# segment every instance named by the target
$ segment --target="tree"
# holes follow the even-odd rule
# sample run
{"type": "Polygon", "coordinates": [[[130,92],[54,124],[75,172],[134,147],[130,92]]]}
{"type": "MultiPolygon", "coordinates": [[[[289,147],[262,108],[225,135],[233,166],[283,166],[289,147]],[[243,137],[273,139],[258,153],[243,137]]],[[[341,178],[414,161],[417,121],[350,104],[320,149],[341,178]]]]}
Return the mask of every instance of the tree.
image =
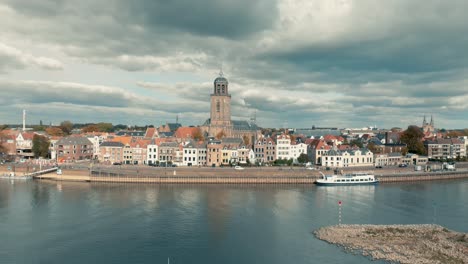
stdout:
{"type": "Polygon", "coordinates": [[[57,127],[50,127],[45,129],[46,133],[50,136],[64,136],[65,134],[61,128],[57,127]]]}
{"type": "Polygon", "coordinates": [[[301,164],[309,162],[309,158],[307,154],[303,153],[301,153],[297,159],[300,164],[301,162],[301,164]]]}
{"type": "Polygon", "coordinates": [[[406,155],[408,152],[408,148],[407,147],[403,147],[401,151],[402,155],[405,156],[406,156],[406,155]]]}
{"type": "Polygon", "coordinates": [[[416,126],[409,126],[402,134],[400,138],[401,142],[405,143],[409,152],[421,155],[425,155],[426,151],[422,141],[424,135],[420,128],[416,126]]]}
{"type": "Polygon", "coordinates": [[[374,142],[370,142],[367,146],[367,147],[372,153],[376,154],[377,152],[377,148],[374,142]]]}
{"type": "Polygon", "coordinates": [[[250,144],[250,140],[248,136],[247,135],[243,135],[243,141],[245,145],[249,145],[250,144]]]}
{"type": "Polygon", "coordinates": [[[218,139],[218,140],[226,136],[225,132],[224,131],[223,129],[221,132],[220,130],[220,132],[216,134],[216,139],[218,139]]]}
{"type": "Polygon", "coordinates": [[[4,144],[6,143],[8,139],[7,135],[5,135],[1,130],[0,133],[0,154],[6,154],[8,151],[7,147],[4,144]]]}
{"type": "Polygon", "coordinates": [[[70,135],[73,128],[73,122],[72,124],[69,120],[61,122],[59,128],[60,126],[60,128],[66,135],[70,135]]]}
{"type": "Polygon", "coordinates": [[[113,124],[111,123],[107,123],[101,122],[95,125],[97,126],[99,130],[97,131],[102,132],[112,132],[113,130],[113,124]]]}
{"type": "Polygon", "coordinates": [[[199,141],[204,141],[204,137],[200,128],[197,128],[195,132],[194,130],[193,138],[194,140],[199,141]]]}
{"type": "Polygon", "coordinates": [[[448,132],[446,136],[452,138],[454,138],[459,137],[464,135],[464,133],[460,131],[451,131],[449,132],[448,132]]]}
{"type": "Polygon", "coordinates": [[[96,132],[100,132],[100,127],[99,129],[98,125],[94,124],[89,124],[91,125],[88,125],[82,128],[82,132],[85,133],[96,132]]]}
{"type": "Polygon", "coordinates": [[[48,139],[44,136],[43,136],[36,134],[33,137],[33,139],[32,144],[33,142],[32,150],[36,158],[41,157],[45,158],[48,156],[50,143],[48,139]]]}
{"type": "Polygon", "coordinates": [[[360,148],[364,147],[363,146],[363,143],[361,141],[357,140],[352,140],[350,143],[351,146],[355,145],[360,148]]]}

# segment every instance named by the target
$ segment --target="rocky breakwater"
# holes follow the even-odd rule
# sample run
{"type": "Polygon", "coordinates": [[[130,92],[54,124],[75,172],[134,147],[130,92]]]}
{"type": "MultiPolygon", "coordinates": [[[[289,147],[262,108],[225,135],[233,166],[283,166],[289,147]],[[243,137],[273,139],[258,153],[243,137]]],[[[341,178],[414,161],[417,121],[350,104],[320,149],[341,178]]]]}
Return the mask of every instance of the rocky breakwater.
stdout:
{"type": "Polygon", "coordinates": [[[338,225],[320,228],[314,232],[316,237],[329,243],[338,245],[343,247],[346,251],[354,253],[360,253],[375,260],[379,259],[393,262],[406,263],[468,263],[468,234],[456,232],[437,225],[338,225]]]}

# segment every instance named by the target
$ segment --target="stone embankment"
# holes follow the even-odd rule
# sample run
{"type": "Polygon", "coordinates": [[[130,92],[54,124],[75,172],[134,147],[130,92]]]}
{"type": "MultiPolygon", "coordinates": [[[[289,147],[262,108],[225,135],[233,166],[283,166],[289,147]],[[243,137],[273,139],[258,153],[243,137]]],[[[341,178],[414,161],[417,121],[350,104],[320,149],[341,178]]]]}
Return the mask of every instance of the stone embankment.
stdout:
{"type": "MultiPolygon", "coordinates": [[[[163,168],[157,167],[124,165],[122,166],[113,166],[80,164],[59,165],[63,172],[60,176],[53,173],[34,177],[38,179],[47,179],[63,181],[111,182],[159,183],[172,183],[203,184],[207,183],[222,184],[310,184],[322,176],[318,170],[310,170],[303,167],[247,167],[242,170],[237,170],[227,167],[222,168],[200,167],[171,167],[163,168]]],[[[423,181],[457,179],[464,179],[468,178],[468,169],[462,168],[455,171],[425,172],[417,172],[408,168],[389,168],[374,170],[367,167],[361,167],[359,168],[346,168],[343,173],[349,173],[355,171],[362,171],[374,174],[381,183],[423,181]]],[[[26,175],[39,170],[39,168],[23,165],[9,165],[11,170],[8,170],[6,165],[0,166],[0,175],[6,173],[13,171],[18,175],[26,175]]],[[[334,171],[322,171],[326,174],[332,174],[334,171]]]]}
{"type": "Polygon", "coordinates": [[[329,243],[341,246],[348,252],[356,253],[360,253],[375,260],[383,260],[402,263],[468,263],[468,234],[456,232],[437,225],[338,225],[321,228],[314,232],[316,237],[329,243]]]}

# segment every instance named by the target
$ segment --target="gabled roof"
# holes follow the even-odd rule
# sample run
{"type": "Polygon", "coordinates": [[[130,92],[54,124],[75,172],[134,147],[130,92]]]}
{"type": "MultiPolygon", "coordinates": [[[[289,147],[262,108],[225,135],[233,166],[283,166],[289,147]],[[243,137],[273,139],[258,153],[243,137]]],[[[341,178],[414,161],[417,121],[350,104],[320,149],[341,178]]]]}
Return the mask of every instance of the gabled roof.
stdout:
{"type": "Polygon", "coordinates": [[[124,147],[124,144],[120,142],[107,141],[102,143],[101,143],[100,147],[124,147]]]}
{"type": "Polygon", "coordinates": [[[179,144],[176,142],[162,142],[160,145],[160,147],[167,147],[174,148],[178,148],[179,144]]]}
{"type": "Polygon", "coordinates": [[[32,140],[35,134],[34,132],[23,132],[19,133],[21,134],[24,140],[32,140]]]}
{"type": "Polygon", "coordinates": [[[56,144],[59,145],[92,145],[92,142],[88,140],[89,139],[85,137],[69,136],[70,137],[65,137],[58,140],[56,144]]]}
{"type": "Polygon", "coordinates": [[[130,136],[119,136],[115,137],[110,141],[119,142],[125,145],[129,145],[131,143],[132,139],[132,137],[130,136]]]}
{"type": "Polygon", "coordinates": [[[157,129],[153,127],[148,127],[145,134],[145,138],[152,138],[157,137],[157,129]]]}

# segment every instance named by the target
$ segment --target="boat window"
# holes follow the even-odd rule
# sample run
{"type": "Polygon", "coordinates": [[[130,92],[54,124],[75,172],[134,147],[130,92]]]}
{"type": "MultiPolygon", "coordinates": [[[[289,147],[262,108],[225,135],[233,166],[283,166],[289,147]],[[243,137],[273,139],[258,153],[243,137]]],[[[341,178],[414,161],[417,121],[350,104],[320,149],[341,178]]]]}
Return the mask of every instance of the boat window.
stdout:
{"type": "Polygon", "coordinates": [[[347,179],[346,178],[346,182],[349,182],[351,180],[347,179]]]}
{"type": "Polygon", "coordinates": [[[356,180],[352,179],[350,180],[353,182],[356,180]]]}
{"type": "Polygon", "coordinates": [[[370,178],[367,180],[371,181],[373,179],[370,178]]]}

